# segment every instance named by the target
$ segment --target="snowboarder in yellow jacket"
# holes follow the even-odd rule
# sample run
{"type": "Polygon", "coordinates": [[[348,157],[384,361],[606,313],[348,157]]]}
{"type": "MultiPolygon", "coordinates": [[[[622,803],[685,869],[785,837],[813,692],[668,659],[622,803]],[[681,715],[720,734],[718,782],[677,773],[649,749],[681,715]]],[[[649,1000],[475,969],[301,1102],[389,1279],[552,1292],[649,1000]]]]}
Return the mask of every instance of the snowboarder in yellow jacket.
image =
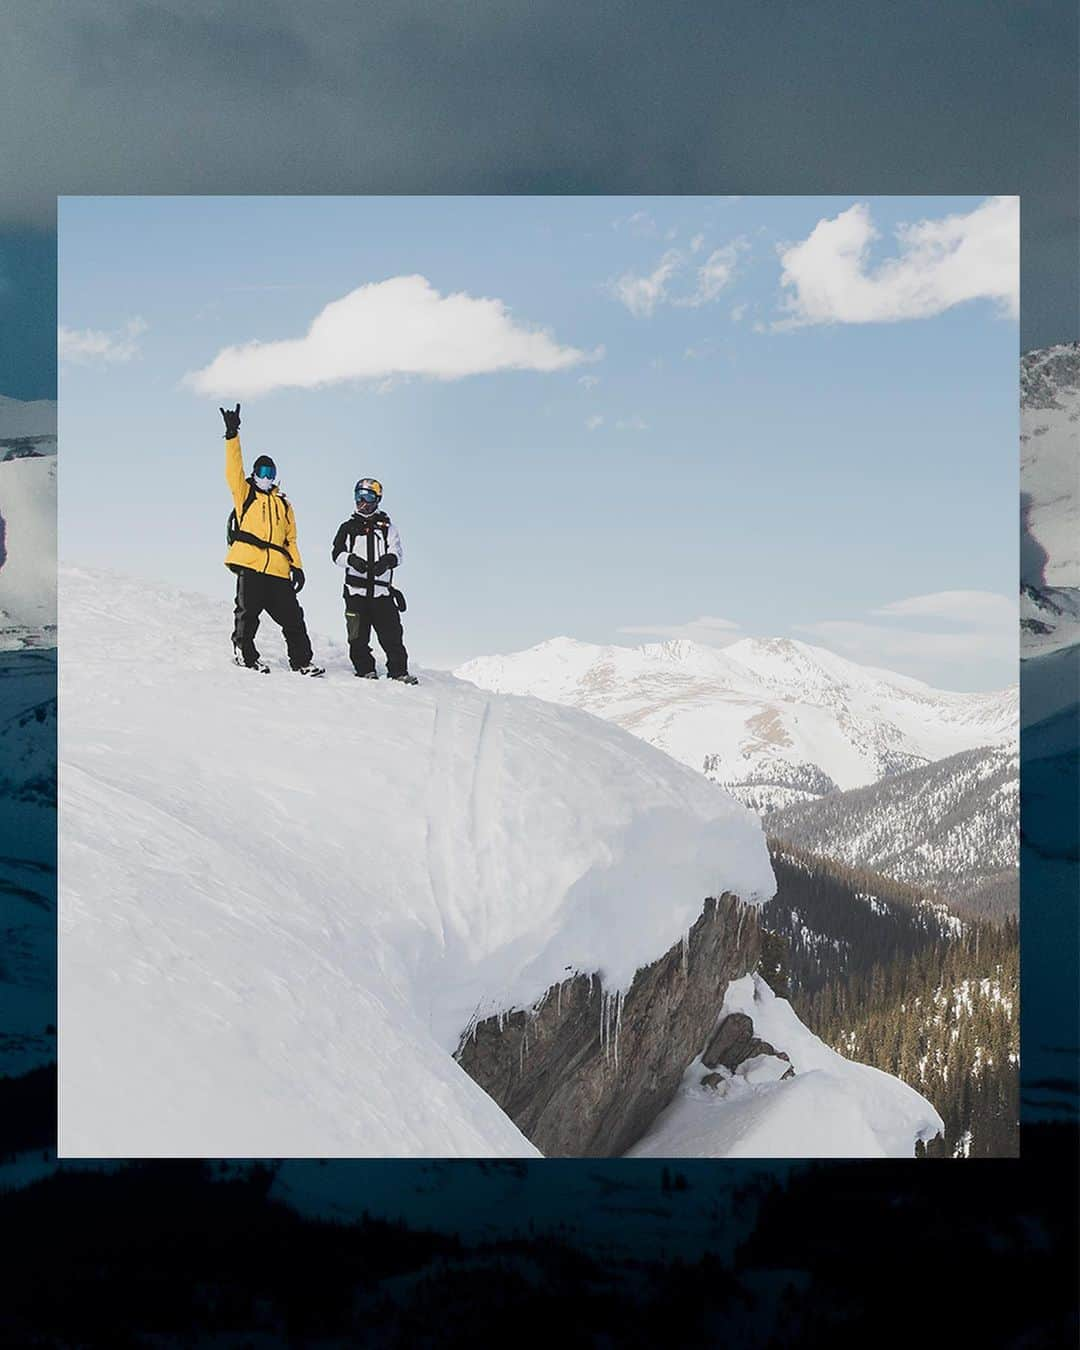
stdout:
{"type": "Polygon", "coordinates": [[[260,455],[255,461],[250,477],[244,474],[239,434],[240,404],[233,409],[220,409],[225,423],[225,476],[235,505],[229,524],[229,549],[224,562],[237,576],[233,645],[236,664],[266,673],[271,669],[260,657],[254,641],[263,610],[282,628],[291,669],[303,675],[320,676],[326,672],[313,663],[312,648],[297,596],[305,581],[296,536],[296,523],[292,505],[278,488],[276,466],[270,456],[260,455]]]}

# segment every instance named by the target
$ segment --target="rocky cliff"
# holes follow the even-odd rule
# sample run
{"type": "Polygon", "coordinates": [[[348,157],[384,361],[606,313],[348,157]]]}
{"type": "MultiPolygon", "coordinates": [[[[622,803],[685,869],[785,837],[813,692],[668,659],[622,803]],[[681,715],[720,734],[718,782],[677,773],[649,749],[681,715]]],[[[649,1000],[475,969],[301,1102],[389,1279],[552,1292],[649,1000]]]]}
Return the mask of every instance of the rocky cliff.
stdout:
{"type": "Polygon", "coordinates": [[[599,976],[578,974],[548,991],[536,1006],[483,1020],[467,1028],[455,1058],[545,1156],[620,1156],[635,1143],[672,1099],[688,1066],[712,1037],[727,985],[756,968],[761,942],[756,912],[729,893],[708,901],[685,940],[639,971],[622,999],[606,995],[599,976]]]}

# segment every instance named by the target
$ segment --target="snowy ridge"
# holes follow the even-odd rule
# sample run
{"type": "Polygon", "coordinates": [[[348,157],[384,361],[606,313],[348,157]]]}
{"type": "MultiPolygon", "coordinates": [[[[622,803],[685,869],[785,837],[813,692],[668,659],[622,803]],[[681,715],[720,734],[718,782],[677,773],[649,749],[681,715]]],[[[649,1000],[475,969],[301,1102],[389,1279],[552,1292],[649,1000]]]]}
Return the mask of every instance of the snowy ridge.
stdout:
{"type": "Polygon", "coordinates": [[[854,663],[824,649],[789,639],[744,639],[721,650],[683,640],[628,648],[592,645],[558,637],[521,653],[474,659],[454,673],[493,691],[526,694],[588,711],[613,722],[709,776],[754,809],[762,812],[822,796],[828,791],[864,786],[894,773],[980,746],[1007,743],[1016,736],[1018,692],[1013,688],[986,694],[939,691],[918,680],[854,663]]]}
{"type": "Polygon", "coordinates": [[[669,949],[699,916],[705,896],[728,891],[762,902],[775,888],[758,820],[703,777],[597,719],[536,701],[501,698],[437,673],[415,689],[356,681],[341,645],[318,643],[330,671],[325,681],[306,681],[284,670],[270,632],[263,648],[277,668],[266,678],[227,665],[231,607],[173,590],[72,567],[60,578],[66,639],[61,654],[61,1153],[82,1156],[529,1155],[534,1148],[450,1057],[476,1010],[527,1007],[572,970],[599,971],[609,995],[628,986],[636,969],[669,949]]]}
{"type": "Polygon", "coordinates": [[[1015,914],[1018,902],[1019,753],[1016,747],[1001,746],[966,752],[886,779],[882,783],[774,812],[767,822],[771,836],[855,867],[869,868],[914,886],[932,888],[954,901],[972,900],[981,892],[1000,891],[1000,904],[1015,914]]]}
{"type": "Polygon", "coordinates": [[[1048,756],[1047,726],[1056,726],[1057,754],[1076,754],[1076,742],[1059,731],[1075,720],[1080,698],[1080,344],[1073,343],[1031,352],[1022,357],[1022,438],[1021,485],[1024,504],[1021,539],[1021,655],[1023,659],[1022,723],[1025,729],[1024,759],[1048,756]],[[1043,729],[1038,736],[1027,732],[1041,724],[1043,729]]]}
{"type": "Polygon", "coordinates": [[[751,975],[730,984],[717,1022],[736,1011],[752,1018],[755,1035],[787,1052],[796,1077],[780,1082],[789,1065],[760,1056],[743,1063],[734,1073],[722,1069],[719,1087],[702,1086],[702,1066],[699,1059],[688,1069],[678,1096],[627,1156],[775,1158],[792,1156],[793,1145],[809,1158],[913,1156],[916,1139],[927,1141],[945,1130],[940,1116],[919,1093],[885,1072],[846,1059],[804,1028],[787,1001],[776,997],[761,976],[751,975]]]}
{"type": "Polygon", "coordinates": [[[17,453],[29,444],[44,448],[48,447],[55,453],[57,430],[57,403],[53,400],[22,401],[0,395],[0,460],[9,452],[17,453]]]}
{"type": "Polygon", "coordinates": [[[1041,980],[1026,982],[1023,1025],[1025,1091],[1040,1114],[1053,1116],[1061,1107],[1062,1091],[1046,1092],[1046,1084],[1063,1079],[1076,1090],[1075,1061],[1066,1065],[1057,1049],[1063,1042],[1063,1028],[1075,1028],[1080,995],[1076,954],[1079,944],[1077,893],[1080,889],[1080,606],[1080,344],[1073,343],[1030,352],[1022,358],[1021,552],[1022,758],[1024,791],[1021,815],[1025,902],[1039,918],[1024,927],[1024,958],[1041,972],[1041,980]]]}
{"type": "Polygon", "coordinates": [[[0,396],[0,650],[56,646],[56,404],[51,402],[23,403],[0,396]]]}
{"type": "Polygon", "coordinates": [[[1023,580],[1061,588],[1080,588],[1080,343],[1059,345],[1027,353],[1021,358],[1021,485],[1026,513],[1027,546],[1021,559],[1023,580]],[[1038,562],[1044,563],[1039,576],[1038,562]]]}
{"type": "Polygon", "coordinates": [[[1021,654],[1024,658],[1046,654],[1080,643],[1080,588],[1035,586],[1029,582],[1021,585],[1021,654]]]}

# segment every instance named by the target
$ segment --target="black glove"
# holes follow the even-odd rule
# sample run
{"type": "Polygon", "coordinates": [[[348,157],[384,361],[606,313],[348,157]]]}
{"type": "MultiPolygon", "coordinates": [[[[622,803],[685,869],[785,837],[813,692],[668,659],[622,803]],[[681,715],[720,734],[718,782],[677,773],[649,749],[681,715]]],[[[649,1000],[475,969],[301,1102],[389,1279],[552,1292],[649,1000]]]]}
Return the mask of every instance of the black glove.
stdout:
{"type": "Polygon", "coordinates": [[[347,560],[348,566],[355,571],[365,573],[370,570],[370,565],[366,559],[353,553],[348,555],[347,560]]]}
{"type": "Polygon", "coordinates": [[[397,566],[398,560],[395,554],[391,553],[387,553],[380,558],[374,565],[371,570],[373,575],[377,576],[397,566]]]}
{"type": "Polygon", "coordinates": [[[298,594],[302,590],[305,583],[305,575],[302,569],[298,567],[292,567],[290,570],[290,578],[293,586],[294,592],[298,594]]]}
{"type": "Polygon", "coordinates": [[[225,434],[225,439],[231,439],[237,437],[240,424],[240,404],[238,403],[234,409],[230,410],[219,408],[224,420],[226,429],[225,434]]]}

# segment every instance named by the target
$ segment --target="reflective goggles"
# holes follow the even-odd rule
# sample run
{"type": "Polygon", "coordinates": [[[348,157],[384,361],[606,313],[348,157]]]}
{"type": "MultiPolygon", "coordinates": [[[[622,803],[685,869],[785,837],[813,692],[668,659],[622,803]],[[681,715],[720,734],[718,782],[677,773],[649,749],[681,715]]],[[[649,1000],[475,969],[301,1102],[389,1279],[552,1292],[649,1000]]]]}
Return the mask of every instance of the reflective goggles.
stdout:
{"type": "Polygon", "coordinates": [[[276,478],[276,467],[272,464],[261,464],[255,471],[255,476],[260,479],[265,479],[272,480],[276,478]]]}
{"type": "Polygon", "coordinates": [[[358,502],[363,502],[372,504],[377,503],[380,499],[380,494],[372,489],[366,488],[356,490],[355,499],[358,502]]]}

